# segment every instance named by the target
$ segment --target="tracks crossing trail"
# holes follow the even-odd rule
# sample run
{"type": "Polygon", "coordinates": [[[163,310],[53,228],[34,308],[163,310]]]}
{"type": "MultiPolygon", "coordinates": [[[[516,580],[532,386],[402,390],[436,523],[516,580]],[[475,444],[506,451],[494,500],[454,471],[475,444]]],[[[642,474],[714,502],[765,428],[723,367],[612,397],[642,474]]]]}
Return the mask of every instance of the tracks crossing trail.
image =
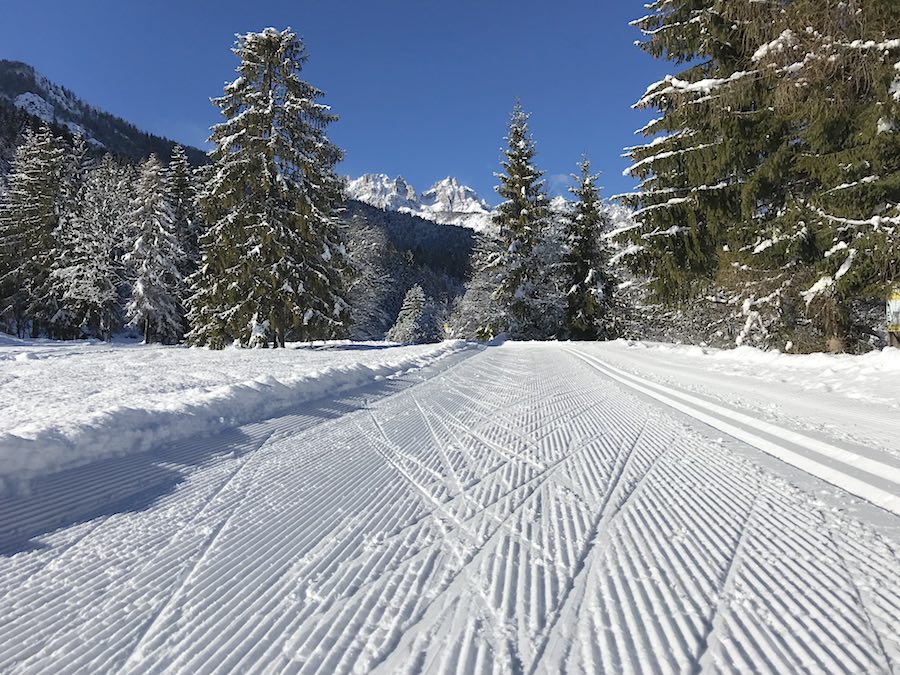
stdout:
{"type": "Polygon", "coordinates": [[[272,421],[239,452],[209,453],[172,488],[139,508],[114,511],[37,537],[33,546],[0,556],[0,672],[222,673],[226,672],[311,673],[798,672],[900,673],[900,516],[861,502],[840,487],[767,457],[738,436],[722,441],[719,430],[603,373],[603,364],[570,345],[508,344],[479,351],[411,386],[370,399],[312,425],[299,414],[272,421]]]}

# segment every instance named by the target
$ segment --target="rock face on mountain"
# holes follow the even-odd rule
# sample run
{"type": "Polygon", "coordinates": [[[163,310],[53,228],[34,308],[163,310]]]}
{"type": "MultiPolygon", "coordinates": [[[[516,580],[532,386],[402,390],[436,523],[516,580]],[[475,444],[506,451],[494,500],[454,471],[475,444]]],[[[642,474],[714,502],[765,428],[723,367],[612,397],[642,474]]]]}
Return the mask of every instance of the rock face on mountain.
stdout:
{"type": "Polygon", "coordinates": [[[412,212],[419,208],[418,196],[415,190],[400,176],[393,179],[384,174],[366,174],[358,178],[347,180],[346,191],[348,198],[354,199],[384,210],[393,211],[405,210],[412,212]]]}
{"type": "MultiPolygon", "coordinates": [[[[142,159],[154,152],[167,161],[176,142],[143,132],[128,122],[96,108],[81,100],[71,91],[50,81],[29,65],[18,61],[0,60],[0,173],[5,168],[24,126],[41,122],[49,124],[58,132],[83,135],[89,143],[99,150],[135,160],[142,159]]],[[[206,163],[205,153],[197,148],[185,147],[191,162],[197,165],[206,163]]]]}
{"type": "Polygon", "coordinates": [[[408,213],[437,223],[461,226],[483,233],[491,232],[493,227],[491,219],[492,213],[490,206],[469,187],[461,184],[454,178],[448,177],[436,183],[422,193],[418,193],[400,176],[393,179],[384,174],[367,174],[357,178],[348,180],[346,191],[348,197],[384,210],[408,213]]]}

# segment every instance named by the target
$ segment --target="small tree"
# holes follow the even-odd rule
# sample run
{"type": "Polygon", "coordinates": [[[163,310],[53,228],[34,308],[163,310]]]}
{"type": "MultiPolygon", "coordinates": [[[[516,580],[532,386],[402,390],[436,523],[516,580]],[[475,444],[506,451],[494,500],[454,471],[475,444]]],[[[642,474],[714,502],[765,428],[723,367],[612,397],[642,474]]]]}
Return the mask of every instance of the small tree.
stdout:
{"type": "Polygon", "coordinates": [[[428,301],[421,286],[417,284],[410,288],[405,296],[395,324],[387,334],[387,339],[392,342],[407,343],[422,343],[439,341],[437,325],[432,304],[428,301]]]}
{"type": "Polygon", "coordinates": [[[579,165],[580,173],[572,176],[577,185],[569,190],[577,199],[574,208],[574,212],[568,220],[567,237],[569,246],[568,259],[568,282],[566,322],[571,336],[576,339],[587,340],[597,340],[608,339],[612,334],[610,317],[616,281],[610,271],[609,253],[602,236],[607,223],[596,185],[597,176],[590,173],[590,161],[585,158],[579,165]]]}
{"type": "Polygon", "coordinates": [[[153,154],[141,166],[130,220],[137,237],[126,259],[132,271],[133,280],[131,297],[126,307],[126,315],[131,325],[142,326],[145,342],[177,342],[184,330],[183,313],[180,295],[182,279],[179,267],[183,257],[174,229],[172,208],[166,198],[164,167],[153,154]]]}

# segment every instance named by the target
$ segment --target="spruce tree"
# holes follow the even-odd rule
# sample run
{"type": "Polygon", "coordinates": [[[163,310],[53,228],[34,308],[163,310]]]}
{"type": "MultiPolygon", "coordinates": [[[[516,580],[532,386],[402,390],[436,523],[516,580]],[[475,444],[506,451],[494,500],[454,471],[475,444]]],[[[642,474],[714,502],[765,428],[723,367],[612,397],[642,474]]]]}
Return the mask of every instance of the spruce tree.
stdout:
{"type": "Polygon", "coordinates": [[[728,289],[732,305],[743,307],[748,327],[765,311],[772,317],[768,326],[761,322],[763,337],[782,340],[805,311],[826,334],[839,338],[848,332],[847,306],[855,296],[882,293],[898,270],[894,221],[900,217],[896,129],[898,100],[893,91],[900,54],[900,5],[892,0],[766,3],[749,0],[659,0],[649,5],[650,13],[636,23],[648,37],[640,46],[656,57],[689,64],[682,72],[651,85],[636,107],[656,109],[662,115],[641,130],[654,141],[628,150],[635,164],[628,170],[641,181],[638,193],[623,196],[636,210],[637,227],[626,234],[632,270],[649,275],[657,298],[682,302],[702,294],[712,283],[728,289]]]}
{"type": "Polygon", "coordinates": [[[120,323],[119,307],[123,282],[123,240],[129,213],[129,197],[130,181],[125,180],[128,173],[109,155],[105,155],[97,165],[86,172],[78,198],[78,204],[64,236],[65,252],[61,263],[53,271],[54,280],[60,289],[62,305],[74,330],[74,336],[87,336],[108,340],[120,323]]]}
{"type": "Polygon", "coordinates": [[[392,342],[407,343],[417,343],[429,341],[434,331],[429,331],[425,324],[427,320],[426,311],[426,298],[422,287],[416,284],[407,291],[397,318],[396,322],[387,334],[387,339],[392,342]]]}
{"type": "Polygon", "coordinates": [[[571,177],[577,183],[569,190],[577,199],[573,212],[568,220],[567,237],[569,248],[567,257],[568,267],[568,279],[566,323],[571,337],[580,340],[600,340],[609,339],[613,333],[611,313],[616,282],[610,271],[609,254],[603,235],[608,223],[601,203],[596,185],[597,176],[590,173],[590,161],[586,158],[579,165],[580,173],[571,177]]]}
{"type": "Polygon", "coordinates": [[[534,257],[535,246],[540,237],[548,216],[547,201],[541,172],[534,166],[535,144],[528,127],[529,116],[517,100],[511,117],[507,139],[508,145],[501,163],[504,171],[496,174],[500,184],[495,188],[504,201],[498,208],[494,220],[499,232],[501,250],[483,263],[496,272],[498,285],[495,299],[505,315],[507,323],[505,330],[515,337],[533,337],[540,318],[537,305],[540,269],[534,257]]]}
{"type": "Polygon", "coordinates": [[[180,246],[184,254],[181,272],[185,278],[196,271],[200,256],[199,249],[199,239],[201,222],[197,212],[196,203],[197,196],[193,169],[182,146],[176,144],[166,171],[166,184],[167,198],[173,209],[174,230],[180,246]]]}
{"type": "Polygon", "coordinates": [[[37,337],[57,311],[58,306],[50,285],[50,273],[57,245],[56,236],[60,206],[59,200],[64,156],[62,146],[47,126],[43,126],[37,131],[27,131],[17,151],[9,181],[9,190],[0,213],[0,284],[3,288],[3,312],[12,316],[19,333],[23,333],[26,323],[30,321],[32,337],[37,337]]]}
{"type": "Polygon", "coordinates": [[[349,314],[343,291],[345,249],[339,237],[337,212],[342,200],[342,182],[333,170],[343,153],[326,138],[326,127],[337,118],[319,100],[323,93],[298,77],[308,55],[302,42],[292,31],[272,29],[240,36],[233,51],[240,59],[239,76],[215,102],[226,120],[213,129],[212,174],[201,196],[201,207],[209,229],[201,238],[202,257],[190,301],[191,343],[219,348],[236,339],[245,346],[283,346],[288,338],[302,340],[333,338],[346,334],[349,314]]]}
{"type": "Polygon", "coordinates": [[[130,220],[133,228],[138,234],[131,250],[125,258],[131,270],[132,282],[131,297],[126,307],[126,316],[130,324],[142,328],[145,343],[157,341],[168,343],[177,342],[184,330],[183,312],[181,298],[182,278],[179,269],[183,256],[174,228],[173,210],[167,199],[164,168],[154,154],[140,166],[130,220]]]}
{"type": "Polygon", "coordinates": [[[75,136],[72,146],[65,148],[61,171],[58,198],[58,219],[54,234],[55,250],[52,258],[48,284],[49,295],[54,298],[57,306],[56,312],[48,321],[47,332],[50,337],[62,339],[70,339],[78,337],[77,319],[65,297],[69,284],[60,271],[73,266],[77,239],[82,235],[82,230],[85,175],[88,168],[87,143],[81,134],[75,136]]]}

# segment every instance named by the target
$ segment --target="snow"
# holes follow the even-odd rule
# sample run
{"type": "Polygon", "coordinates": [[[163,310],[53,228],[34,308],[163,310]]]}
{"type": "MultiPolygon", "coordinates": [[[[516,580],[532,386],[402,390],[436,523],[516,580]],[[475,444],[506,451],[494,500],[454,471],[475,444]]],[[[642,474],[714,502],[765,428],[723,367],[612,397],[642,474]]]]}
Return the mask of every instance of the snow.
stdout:
{"type": "Polygon", "coordinates": [[[53,123],[55,119],[55,111],[53,106],[40,96],[31,92],[26,92],[17,96],[14,100],[14,105],[25,112],[38,118],[47,123],[53,123]]]}
{"type": "MultiPolygon", "coordinates": [[[[35,481],[33,494],[0,500],[0,671],[5,672],[636,672],[892,672],[899,660],[900,522],[889,499],[897,496],[897,405],[877,390],[900,374],[897,353],[884,351],[862,357],[798,356],[619,341],[611,343],[517,343],[455,352],[379,387],[370,383],[215,436],[204,434],[144,454],[103,461],[35,481]]],[[[251,370],[269,361],[284,366],[307,359],[358,363],[365,352],[299,349],[274,353],[167,349],[204,365],[203,357],[251,370]]],[[[53,369],[36,371],[32,403],[50,401],[39,386],[53,386],[53,369]]],[[[161,349],[114,347],[106,360],[117,362],[161,349]]],[[[13,343],[3,347],[40,356],[38,347],[13,343]]]]}
{"type": "Polygon", "coordinates": [[[647,89],[644,95],[632,108],[639,108],[646,107],[658,98],[674,94],[701,94],[707,96],[721,87],[737,81],[755,73],[755,71],[738,71],[725,78],[708,78],[693,82],[685,81],[668,74],[663,80],[651,84],[647,89]]]}
{"type": "Polygon", "coordinates": [[[331,349],[317,350],[298,344],[287,350],[253,350],[229,349],[219,352],[200,349],[123,345],[52,343],[20,343],[4,338],[0,352],[0,493],[33,476],[110,456],[139,452],[192,435],[207,433],[270,416],[302,401],[419,366],[465,346],[458,342],[394,349],[342,350],[340,344],[332,344],[331,349]]]}
{"type": "Polygon", "coordinates": [[[766,58],[771,54],[777,54],[793,47],[797,44],[798,40],[794,32],[788,28],[786,30],[774,40],[759,47],[750,59],[755,63],[766,58]]]}
{"type": "Polygon", "coordinates": [[[346,192],[348,197],[385,210],[407,213],[438,223],[466,227],[483,233],[493,231],[492,211],[489,205],[477,195],[475,191],[452,177],[442,179],[420,194],[400,176],[392,179],[385,174],[367,174],[355,179],[347,179],[346,192]]]}
{"type": "Polygon", "coordinates": [[[714,143],[702,144],[697,146],[670,151],[663,152],[643,158],[629,167],[622,171],[622,175],[626,177],[635,173],[638,169],[663,159],[681,155],[692,151],[696,151],[713,147],[718,144],[714,143]]]}

